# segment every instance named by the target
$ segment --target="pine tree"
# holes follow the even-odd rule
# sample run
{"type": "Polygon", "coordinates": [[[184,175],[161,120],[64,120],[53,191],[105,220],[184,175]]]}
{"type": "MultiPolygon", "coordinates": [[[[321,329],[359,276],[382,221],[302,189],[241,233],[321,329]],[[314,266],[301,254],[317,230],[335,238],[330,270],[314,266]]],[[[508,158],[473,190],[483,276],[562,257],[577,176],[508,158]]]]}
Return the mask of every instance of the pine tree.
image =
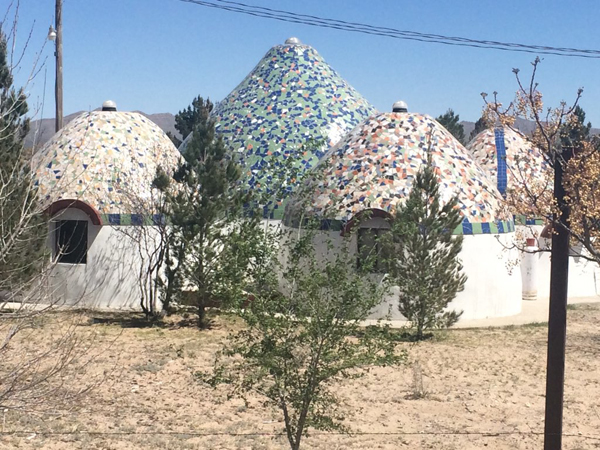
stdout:
{"type": "Polygon", "coordinates": [[[30,278],[39,272],[45,245],[46,228],[37,209],[37,200],[28,160],[25,154],[23,143],[29,129],[29,119],[25,116],[28,110],[24,89],[16,90],[13,86],[12,70],[8,63],[8,50],[6,37],[0,30],[0,212],[0,225],[2,232],[0,239],[0,291],[13,292],[21,290],[30,278]]]}
{"type": "Polygon", "coordinates": [[[436,120],[448,131],[462,144],[464,145],[465,143],[464,126],[460,123],[460,116],[454,113],[453,109],[448,109],[446,113],[437,117],[436,120]]]}
{"type": "Polygon", "coordinates": [[[239,182],[241,171],[239,165],[230,158],[221,139],[215,136],[214,122],[208,118],[212,104],[199,97],[194,100],[194,109],[197,122],[192,131],[192,137],[183,155],[185,159],[173,176],[175,183],[171,187],[167,177],[156,177],[155,186],[167,193],[165,214],[171,229],[169,254],[173,256],[173,261],[167,261],[169,275],[175,276],[174,285],[181,288],[187,284],[194,288],[198,313],[198,327],[206,328],[205,309],[216,300],[223,302],[240,295],[242,284],[251,259],[249,247],[255,243],[258,219],[244,215],[243,209],[250,199],[239,182]],[[172,273],[175,263],[177,267],[176,274],[172,273]]]}
{"type": "Polygon", "coordinates": [[[399,311],[416,329],[416,340],[424,339],[424,330],[450,326],[456,322],[462,313],[444,311],[448,305],[464,287],[466,280],[458,257],[462,247],[462,236],[452,236],[453,231],[462,221],[460,212],[457,206],[458,200],[456,196],[445,204],[441,203],[439,184],[430,157],[428,162],[422,166],[418,173],[406,203],[396,211],[391,233],[394,245],[393,258],[390,263],[391,271],[394,281],[399,287],[399,311]]]}
{"type": "Polygon", "coordinates": [[[593,125],[589,122],[585,124],[586,113],[578,104],[574,109],[570,120],[562,127],[560,135],[561,145],[563,149],[573,149],[576,151],[581,151],[585,142],[589,140],[590,131],[593,125]]]}
{"type": "Polygon", "coordinates": [[[487,128],[487,124],[484,118],[482,117],[475,122],[474,128],[471,132],[469,137],[469,141],[473,140],[479,133],[483,131],[487,128]]]}
{"type": "Polygon", "coordinates": [[[188,136],[193,130],[195,125],[199,123],[206,122],[210,113],[215,105],[207,98],[205,101],[201,95],[192,100],[192,103],[186,108],[178,112],[175,116],[175,128],[181,135],[181,140],[178,139],[169,132],[168,135],[176,146],[178,147],[188,136]]]}

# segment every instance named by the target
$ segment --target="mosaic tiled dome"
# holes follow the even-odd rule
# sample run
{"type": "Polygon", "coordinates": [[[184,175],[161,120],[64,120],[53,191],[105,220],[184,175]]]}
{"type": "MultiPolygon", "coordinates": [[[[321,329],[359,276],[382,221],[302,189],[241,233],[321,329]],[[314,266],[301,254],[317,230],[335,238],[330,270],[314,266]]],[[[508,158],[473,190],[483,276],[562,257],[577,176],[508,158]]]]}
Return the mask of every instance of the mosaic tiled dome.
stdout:
{"type": "Polygon", "coordinates": [[[547,165],[540,150],[534,147],[521,133],[506,127],[501,127],[493,129],[487,129],[478,134],[467,146],[476,161],[488,174],[493,181],[497,184],[498,190],[502,193],[520,183],[543,179],[548,169],[547,165]]]}
{"type": "MultiPolygon", "coordinates": [[[[409,193],[415,176],[422,164],[427,161],[427,151],[431,152],[433,164],[440,178],[442,195],[445,202],[457,193],[464,221],[458,233],[469,234],[509,232],[514,230],[514,224],[504,211],[502,197],[484,171],[477,165],[464,147],[445,129],[429,116],[410,113],[382,113],[371,117],[359,125],[325,156],[315,171],[315,177],[303,188],[299,198],[307,194],[306,207],[309,213],[325,219],[346,222],[363,210],[374,209],[393,213],[397,205],[405,200],[409,193]]],[[[288,210],[290,216],[297,212],[299,201],[295,201],[288,210]]]]}
{"type": "MultiPolygon", "coordinates": [[[[251,188],[269,190],[271,180],[264,173],[270,159],[277,166],[277,160],[302,151],[299,161],[301,171],[312,168],[328,148],[334,145],[351,129],[374,112],[374,108],[337,73],[324,60],[312,47],[300,44],[297,39],[289,39],[286,44],[273,47],[242,82],[222,101],[213,109],[212,116],[216,122],[216,131],[224,140],[227,147],[237,155],[244,170],[244,179],[251,188]],[[319,146],[303,148],[312,139],[319,141],[319,146]]],[[[273,205],[275,219],[283,215],[283,205],[273,205]]]]}
{"type": "Polygon", "coordinates": [[[96,208],[102,214],[143,213],[151,198],[151,187],[158,165],[167,171],[174,169],[178,163],[180,154],[165,133],[154,123],[138,113],[109,111],[95,111],[82,114],[67,124],[33,157],[32,164],[40,197],[46,206],[60,199],[81,200],[96,208]]]}

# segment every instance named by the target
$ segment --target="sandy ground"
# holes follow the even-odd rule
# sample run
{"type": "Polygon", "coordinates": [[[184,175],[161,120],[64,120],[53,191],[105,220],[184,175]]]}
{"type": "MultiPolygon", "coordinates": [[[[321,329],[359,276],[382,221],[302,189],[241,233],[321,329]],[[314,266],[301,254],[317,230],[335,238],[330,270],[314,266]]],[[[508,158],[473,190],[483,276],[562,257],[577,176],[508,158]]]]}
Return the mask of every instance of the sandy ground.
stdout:
{"type": "MultiPolygon", "coordinates": [[[[456,330],[441,333],[433,340],[418,344],[398,344],[409,351],[409,364],[399,368],[376,368],[360,379],[342,383],[335,389],[343,397],[345,422],[356,434],[348,435],[313,432],[303,443],[303,448],[328,449],[537,449],[542,447],[547,326],[539,323],[517,327],[456,330]]],[[[88,323],[79,327],[83,332],[96,336],[96,345],[113,344],[96,358],[91,370],[102,376],[102,383],[80,400],[71,412],[52,416],[29,416],[10,411],[4,413],[0,448],[49,449],[289,449],[281,432],[283,428],[278,412],[264,407],[260,398],[253,398],[247,406],[239,399],[228,400],[226,388],[213,389],[196,381],[195,372],[210,369],[216,352],[229,330],[238,326],[231,319],[217,318],[215,329],[202,332],[183,326],[142,328],[118,321],[88,323]]],[[[600,307],[596,305],[578,305],[569,309],[564,425],[564,449],[600,449],[600,307]]],[[[51,338],[48,327],[41,327],[26,343],[34,346],[51,338]]]]}

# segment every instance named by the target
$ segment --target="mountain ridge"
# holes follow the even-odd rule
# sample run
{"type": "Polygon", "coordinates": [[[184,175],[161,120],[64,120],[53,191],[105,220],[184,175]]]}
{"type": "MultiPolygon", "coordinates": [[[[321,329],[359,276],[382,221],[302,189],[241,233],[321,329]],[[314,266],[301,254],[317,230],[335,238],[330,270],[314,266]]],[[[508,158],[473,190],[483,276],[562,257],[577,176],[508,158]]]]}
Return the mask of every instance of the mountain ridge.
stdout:
{"type": "MultiPolygon", "coordinates": [[[[32,120],[30,124],[30,130],[24,141],[25,148],[41,148],[55,133],[55,118],[32,120]]],[[[169,132],[180,139],[180,134],[175,128],[175,116],[170,113],[160,113],[148,114],[141,111],[131,111],[140,114],[152,121],[164,131],[169,132]]],[[[64,117],[63,121],[65,125],[75,118],[84,113],[86,111],[78,111],[64,117]]]]}
{"type": "MultiPolygon", "coordinates": [[[[24,143],[26,148],[30,148],[34,147],[39,148],[45,144],[54,134],[55,121],[53,117],[47,119],[35,120],[31,121],[30,127],[30,131],[26,137],[24,143]]],[[[168,113],[160,113],[148,114],[142,111],[132,111],[141,114],[151,120],[165,132],[170,132],[178,138],[182,138],[179,133],[175,128],[175,115],[168,113]]],[[[535,128],[534,122],[519,118],[515,122],[517,129],[525,134],[530,134],[535,128]]],[[[460,121],[464,128],[465,136],[469,136],[475,126],[475,122],[467,121],[460,121]]],[[[66,124],[85,111],[80,111],[68,115],[64,117],[64,124],[66,124]]],[[[590,134],[600,134],[600,128],[592,128],[590,134]]]]}

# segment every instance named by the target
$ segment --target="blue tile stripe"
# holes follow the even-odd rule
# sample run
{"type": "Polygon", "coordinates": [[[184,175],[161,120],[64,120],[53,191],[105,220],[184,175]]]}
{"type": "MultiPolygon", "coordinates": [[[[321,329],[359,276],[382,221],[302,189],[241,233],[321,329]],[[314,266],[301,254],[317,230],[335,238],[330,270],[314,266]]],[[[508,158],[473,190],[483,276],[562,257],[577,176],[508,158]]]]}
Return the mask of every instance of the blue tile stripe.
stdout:
{"type": "Polygon", "coordinates": [[[524,215],[514,215],[514,221],[515,225],[537,225],[542,226],[546,223],[545,219],[541,218],[531,218],[524,215]]]}
{"type": "Polygon", "coordinates": [[[159,223],[164,223],[165,217],[159,214],[150,215],[136,214],[101,214],[102,224],[112,226],[142,226],[155,225],[159,223]]]}
{"type": "Polygon", "coordinates": [[[504,128],[497,128],[494,130],[495,136],[495,141],[497,161],[497,187],[499,191],[503,196],[506,194],[507,184],[507,175],[506,152],[504,137],[504,128]]]}
{"type": "MultiPolygon", "coordinates": [[[[500,234],[511,233],[515,231],[515,225],[512,220],[504,221],[471,223],[465,220],[453,231],[452,235],[469,235],[492,234],[500,234]]],[[[340,231],[345,228],[346,222],[339,220],[321,220],[320,225],[320,230],[327,231],[340,231]]],[[[287,218],[284,222],[285,225],[292,228],[298,228],[300,224],[287,218]]],[[[308,226],[308,220],[305,220],[304,226],[308,226]]]]}

